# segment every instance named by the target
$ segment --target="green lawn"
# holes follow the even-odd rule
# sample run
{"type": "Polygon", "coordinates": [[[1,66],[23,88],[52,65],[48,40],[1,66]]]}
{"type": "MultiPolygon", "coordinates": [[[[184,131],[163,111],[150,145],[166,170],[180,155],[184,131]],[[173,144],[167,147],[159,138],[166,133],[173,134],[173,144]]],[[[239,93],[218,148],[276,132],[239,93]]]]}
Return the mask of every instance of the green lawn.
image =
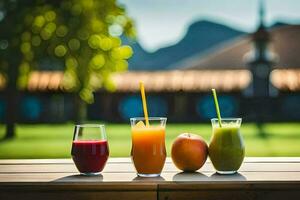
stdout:
{"type": "MultiPolygon", "coordinates": [[[[73,128],[72,124],[53,125],[44,124],[40,125],[17,125],[17,137],[14,139],[6,141],[0,141],[0,158],[59,158],[70,157],[70,149],[72,140],[73,128]]],[[[259,129],[253,124],[242,124],[242,133],[244,137],[246,145],[246,156],[300,156],[300,123],[273,123],[271,124],[265,124],[262,129],[267,133],[267,137],[260,137],[258,133],[259,129]]],[[[131,146],[130,137],[130,128],[128,124],[106,124],[108,140],[109,140],[110,151],[110,155],[115,157],[120,156],[129,156],[131,146]]],[[[166,140],[168,155],[169,155],[172,142],[176,137],[179,134],[183,132],[191,132],[201,135],[208,142],[211,134],[211,128],[210,124],[167,124],[167,136],[166,140]]],[[[4,126],[0,124],[0,137],[2,137],[4,133],[4,126]]]]}

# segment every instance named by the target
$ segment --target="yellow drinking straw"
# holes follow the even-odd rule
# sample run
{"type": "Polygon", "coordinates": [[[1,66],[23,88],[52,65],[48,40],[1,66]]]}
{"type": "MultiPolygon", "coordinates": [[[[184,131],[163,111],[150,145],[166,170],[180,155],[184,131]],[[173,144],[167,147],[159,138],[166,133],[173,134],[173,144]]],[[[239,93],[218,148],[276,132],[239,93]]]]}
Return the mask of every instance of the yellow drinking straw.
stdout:
{"type": "Polygon", "coordinates": [[[146,125],[147,126],[149,126],[149,121],[148,116],[147,105],[145,93],[144,84],[141,80],[140,82],[140,86],[142,101],[144,114],[146,125]]]}
{"type": "Polygon", "coordinates": [[[216,90],[214,89],[212,89],[212,91],[214,99],[215,106],[217,114],[218,119],[219,127],[222,127],[221,118],[219,106],[217,97],[216,90]]]}

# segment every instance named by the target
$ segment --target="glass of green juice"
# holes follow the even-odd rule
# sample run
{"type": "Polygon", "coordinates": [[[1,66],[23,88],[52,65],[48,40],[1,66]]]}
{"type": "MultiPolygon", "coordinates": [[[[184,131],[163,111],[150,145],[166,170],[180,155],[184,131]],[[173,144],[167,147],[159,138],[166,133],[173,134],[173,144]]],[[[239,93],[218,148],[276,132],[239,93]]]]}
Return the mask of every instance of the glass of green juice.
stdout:
{"type": "Polygon", "coordinates": [[[243,161],[245,154],[245,148],[242,136],[240,132],[240,128],[242,120],[241,118],[221,118],[221,128],[217,118],[211,119],[212,127],[212,135],[211,140],[209,146],[209,156],[212,163],[218,174],[233,174],[237,172],[241,165],[243,161]]]}

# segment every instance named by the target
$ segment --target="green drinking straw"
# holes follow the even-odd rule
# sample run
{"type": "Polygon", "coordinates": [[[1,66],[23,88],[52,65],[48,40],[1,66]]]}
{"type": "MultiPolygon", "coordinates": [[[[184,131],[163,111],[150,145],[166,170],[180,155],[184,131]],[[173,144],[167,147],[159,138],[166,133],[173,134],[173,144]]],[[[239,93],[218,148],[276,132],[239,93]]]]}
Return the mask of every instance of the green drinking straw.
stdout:
{"type": "Polygon", "coordinates": [[[212,89],[212,91],[214,99],[215,106],[217,114],[218,119],[219,127],[222,127],[221,118],[219,106],[217,97],[216,90],[214,89],[212,89]]]}

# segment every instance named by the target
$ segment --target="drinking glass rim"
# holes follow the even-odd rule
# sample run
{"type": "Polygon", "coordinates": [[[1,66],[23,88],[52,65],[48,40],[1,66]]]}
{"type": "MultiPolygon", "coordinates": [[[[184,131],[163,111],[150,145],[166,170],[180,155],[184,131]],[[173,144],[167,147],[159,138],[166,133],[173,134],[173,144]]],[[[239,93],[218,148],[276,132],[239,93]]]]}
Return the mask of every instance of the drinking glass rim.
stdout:
{"type": "Polygon", "coordinates": [[[79,128],[82,127],[84,128],[85,127],[89,128],[87,127],[92,128],[103,128],[106,126],[103,124],[77,124],[74,126],[79,128]]]}
{"type": "MultiPolygon", "coordinates": [[[[167,117],[149,117],[148,120],[152,121],[155,120],[167,120],[167,117]]],[[[130,118],[130,121],[138,120],[141,121],[146,120],[146,118],[144,117],[132,117],[134,118],[130,118]]]]}
{"type": "MultiPolygon", "coordinates": [[[[243,118],[221,118],[221,121],[240,121],[241,123],[242,119],[243,118]]],[[[217,118],[212,118],[211,121],[212,122],[220,120],[217,118]]]]}

